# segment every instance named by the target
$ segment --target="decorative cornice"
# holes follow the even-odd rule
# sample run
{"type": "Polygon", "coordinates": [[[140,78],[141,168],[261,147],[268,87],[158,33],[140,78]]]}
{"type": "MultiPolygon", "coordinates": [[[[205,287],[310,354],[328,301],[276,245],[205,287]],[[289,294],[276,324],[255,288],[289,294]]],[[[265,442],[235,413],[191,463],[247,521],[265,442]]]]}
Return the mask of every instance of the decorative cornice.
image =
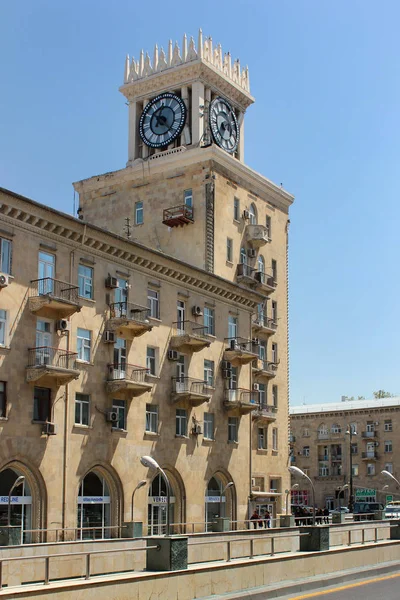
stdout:
{"type": "Polygon", "coordinates": [[[35,202],[8,190],[0,188],[0,213],[2,221],[43,236],[59,243],[63,242],[74,249],[90,253],[108,261],[114,261],[124,266],[161,279],[169,280],[200,291],[204,294],[215,296],[230,303],[239,304],[242,308],[253,310],[264,299],[263,295],[181,261],[132,241],[127,240],[100,228],[35,202]]]}

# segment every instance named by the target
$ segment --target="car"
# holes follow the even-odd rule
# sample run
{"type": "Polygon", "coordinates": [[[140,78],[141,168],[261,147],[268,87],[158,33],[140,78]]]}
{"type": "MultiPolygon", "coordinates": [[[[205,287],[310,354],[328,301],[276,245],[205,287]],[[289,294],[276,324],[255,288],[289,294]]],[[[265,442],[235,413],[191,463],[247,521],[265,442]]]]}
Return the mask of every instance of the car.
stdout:
{"type": "Polygon", "coordinates": [[[384,510],[384,518],[387,519],[400,519],[400,506],[387,505],[384,510]]]}
{"type": "Polygon", "coordinates": [[[347,507],[343,506],[341,506],[329,511],[329,514],[344,513],[346,514],[351,512],[350,511],[347,507]]]}

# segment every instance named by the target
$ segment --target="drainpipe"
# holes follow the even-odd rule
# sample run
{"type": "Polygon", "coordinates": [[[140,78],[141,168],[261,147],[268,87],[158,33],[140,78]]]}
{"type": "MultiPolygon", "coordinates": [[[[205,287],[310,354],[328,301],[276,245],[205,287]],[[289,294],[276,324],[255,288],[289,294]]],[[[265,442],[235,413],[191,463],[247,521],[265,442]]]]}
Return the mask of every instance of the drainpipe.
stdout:
{"type": "MultiPolygon", "coordinates": [[[[252,431],[252,413],[250,410],[249,417],[249,486],[248,509],[248,519],[251,515],[250,511],[250,507],[252,488],[252,431]]],[[[249,376],[249,389],[252,390],[252,363],[250,363],[249,376]]],[[[253,313],[249,313],[250,340],[252,338],[252,319],[253,313]]]]}

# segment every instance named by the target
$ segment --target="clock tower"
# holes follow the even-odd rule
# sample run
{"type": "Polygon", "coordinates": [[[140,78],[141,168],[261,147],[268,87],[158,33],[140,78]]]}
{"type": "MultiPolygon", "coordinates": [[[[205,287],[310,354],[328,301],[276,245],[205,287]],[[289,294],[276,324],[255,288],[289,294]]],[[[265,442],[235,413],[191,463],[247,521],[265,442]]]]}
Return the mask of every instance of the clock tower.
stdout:
{"type": "Polygon", "coordinates": [[[188,42],[185,34],[181,48],[170,40],[167,53],[155,46],[152,61],[148,53],[141,51],[139,60],[126,58],[124,83],[120,90],[127,99],[129,106],[129,125],[128,166],[134,165],[160,152],[186,150],[209,146],[213,143],[244,163],[244,113],[254,100],[250,93],[248,68],[241,68],[239,60],[232,61],[230,53],[223,53],[221,45],[214,47],[211,37],[204,39],[200,29],[196,46],[192,37],[188,42]]]}

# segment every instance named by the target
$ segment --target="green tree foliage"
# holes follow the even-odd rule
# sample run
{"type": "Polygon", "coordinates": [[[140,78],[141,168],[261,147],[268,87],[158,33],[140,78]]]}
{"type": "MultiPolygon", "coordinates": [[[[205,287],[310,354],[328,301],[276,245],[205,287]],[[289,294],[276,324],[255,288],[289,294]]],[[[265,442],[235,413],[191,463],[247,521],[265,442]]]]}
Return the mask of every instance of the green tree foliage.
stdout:
{"type": "Polygon", "coordinates": [[[389,393],[391,392],[387,392],[384,390],[380,390],[373,392],[374,399],[389,398],[393,397],[393,394],[389,393]]]}

